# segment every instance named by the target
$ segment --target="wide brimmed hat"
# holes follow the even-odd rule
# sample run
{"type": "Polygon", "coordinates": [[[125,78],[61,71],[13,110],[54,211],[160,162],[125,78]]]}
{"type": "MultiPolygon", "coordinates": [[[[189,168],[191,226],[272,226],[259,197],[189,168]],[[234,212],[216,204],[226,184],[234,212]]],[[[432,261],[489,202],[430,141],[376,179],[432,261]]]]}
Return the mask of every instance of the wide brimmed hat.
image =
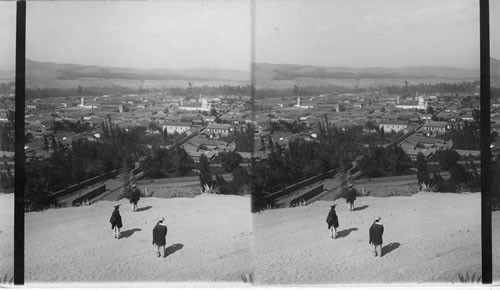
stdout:
{"type": "Polygon", "coordinates": [[[120,206],[121,205],[114,205],[114,208],[118,209],[120,206]]]}
{"type": "Polygon", "coordinates": [[[377,216],[373,218],[375,219],[373,220],[377,221],[381,220],[381,217],[379,216],[377,216]]]}
{"type": "Polygon", "coordinates": [[[165,220],[164,217],[159,217],[157,221],[159,222],[163,222],[165,220]]]}
{"type": "Polygon", "coordinates": [[[335,208],[337,204],[334,204],[330,206],[331,208],[335,208]]]}

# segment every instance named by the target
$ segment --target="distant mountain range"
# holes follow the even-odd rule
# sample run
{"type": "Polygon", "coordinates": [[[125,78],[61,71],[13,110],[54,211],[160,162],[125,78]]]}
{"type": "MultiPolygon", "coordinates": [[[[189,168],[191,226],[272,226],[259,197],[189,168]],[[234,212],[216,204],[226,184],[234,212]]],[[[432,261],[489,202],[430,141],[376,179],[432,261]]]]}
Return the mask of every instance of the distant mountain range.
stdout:
{"type": "Polygon", "coordinates": [[[303,65],[256,63],[256,78],[263,78],[284,79],[305,78],[362,78],[376,79],[379,78],[385,79],[390,78],[424,78],[479,79],[479,70],[462,69],[450,67],[427,67],[429,66],[415,67],[387,68],[381,67],[358,68],[346,67],[327,67],[303,65]]]}
{"type": "Polygon", "coordinates": [[[111,85],[116,84],[127,85],[127,82],[135,85],[138,83],[143,84],[147,82],[157,85],[166,84],[170,82],[177,83],[184,81],[186,86],[188,82],[228,82],[250,82],[250,73],[242,71],[223,69],[190,69],[184,70],[162,69],[140,69],[117,67],[107,67],[91,65],[71,64],[62,64],[47,62],[40,62],[26,59],[26,67],[27,85],[30,87],[58,87],[81,82],[87,85],[111,85]]]}
{"type": "MultiPolygon", "coordinates": [[[[113,85],[173,86],[186,86],[189,81],[196,85],[246,84],[250,83],[250,72],[222,69],[195,69],[185,70],[163,69],[141,69],[74,64],[60,64],[48,62],[40,62],[27,59],[26,63],[27,87],[74,87],[79,84],[100,86],[113,85]]],[[[393,68],[375,67],[363,68],[318,66],[285,64],[255,63],[256,87],[294,86],[293,85],[358,85],[362,86],[395,84],[396,85],[403,85],[405,79],[413,83],[454,82],[479,80],[479,70],[455,68],[451,67],[428,67],[430,66],[393,68]]],[[[491,58],[491,82],[492,86],[500,87],[500,60],[491,58]]],[[[0,70],[0,81],[13,80],[14,72],[0,70]]]]}
{"type": "MultiPolygon", "coordinates": [[[[393,68],[377,67],[360,68],[344,67],[329,67],[305,65],[281,64],[255,63],[255,73],[257,85],[262,84],[262,86],[272,85],[272,83],[283,83],[288,84],[292,81],[298,83],[302,82],[305,85],[313,84],[352,85],[360,86],[381,85],[387,85],[392,84],[403,85],[405,79],[412,83],[458,82],[463,81],[477,81],[480,77],[480,73],[479,69],[466,69],[450,67],[432,66],[406,67],[393,68]]],[[[491,71],[492,85],[500,85],[500,61],[495,59],[491,58],[491,71]]]]}

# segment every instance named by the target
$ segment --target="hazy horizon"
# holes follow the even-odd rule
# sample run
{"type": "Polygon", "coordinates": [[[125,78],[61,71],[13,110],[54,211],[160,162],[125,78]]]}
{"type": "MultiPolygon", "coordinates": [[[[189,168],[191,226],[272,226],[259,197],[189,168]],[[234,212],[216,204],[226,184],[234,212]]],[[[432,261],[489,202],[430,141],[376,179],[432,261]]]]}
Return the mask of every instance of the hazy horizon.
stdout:
{"type": "Polygon", "coordinates": [[[255,5],[255,59],[257,63],[292,63],[304,65],[352,67],[397,67],[420,66],[443,66],[470,69],[479,69],[479,6],[476,0],[442,0],[438,1],[428,0],[413,1],[407,0],[387,0],[383,1],[363,0],[350,1],[340,0],[322,0],[314,1],[292,0],[288,1],[274,0],[256,0],[255,5]]]}

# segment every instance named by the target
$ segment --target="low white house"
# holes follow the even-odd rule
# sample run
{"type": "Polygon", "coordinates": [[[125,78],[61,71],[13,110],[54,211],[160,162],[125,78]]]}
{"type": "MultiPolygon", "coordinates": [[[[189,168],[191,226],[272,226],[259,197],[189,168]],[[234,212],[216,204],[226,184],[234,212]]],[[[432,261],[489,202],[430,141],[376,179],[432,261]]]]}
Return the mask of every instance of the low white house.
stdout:
{"type": "Polygon", "coordinates": [[[408,123],[404,121],[400,121],[394,120],[392,121],[382,121],[379,126],[380,129],[384,130],[384,132],[389,132],[393,131],[398,132],[403,130],[407,128],[408,127],[408,123]]]}
{"type": "Polygon", "coordinates": [[[232,128],[230,124],[220,124],[214,123],[207,126],[206,129],[207,132],[212,134],[227,135],[232,131],[232,128]]]}
{"type": "Polygon", "coordinates": [[[162,127],[163,131],[164,130],[166,129],[168,134],[173,134],[176,132],[180,134],[191,130],[192,124],[187,122],[166,122],[162,127]]]}

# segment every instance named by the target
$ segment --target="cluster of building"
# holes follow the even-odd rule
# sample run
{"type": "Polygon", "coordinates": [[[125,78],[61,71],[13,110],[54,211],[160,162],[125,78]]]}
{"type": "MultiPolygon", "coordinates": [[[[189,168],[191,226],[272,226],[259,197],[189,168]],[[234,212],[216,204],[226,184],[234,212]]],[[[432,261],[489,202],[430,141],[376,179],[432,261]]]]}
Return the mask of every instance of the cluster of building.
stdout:
{"type": "MultiPolygon", "coordinates": [[[[319,125],[327,123],[338,128],[347,128],[355,126],[362,126],[366,132],[373,131],[374,126],[385,133],[397,133],[401,135],[400,145],[409,156],[414,159],[420,151],[428,158],[437,150],[454,147],[445,135],[453,128],[460,128],[463,124],[474,120],[474,110],[479,110],[479,95],[475,93],[460,94],[452,93],[408,96],[388,95],[381,92],[374,92],[369,94],[350,94],[307,96],[291,96],[284,102],[284,98],[266,99],[260,104],[264,109],[256,112],[256,121],[260,128],[264,129],[261,137],[266,140],[271,136],[273,142],[284,144],[291,140],[298,138],[313,140],[319,131],[319,125]],[[293,134],[290,132],[270,132],[264,128],[269,128],[271,123],[283,123],[300,124],[308,128],[303,132],[293,134]],[[463,103],[464,98],[468,100],[467,104],[463,103]]],[[[256,152],[264,148],[256,144],[256,152]]]]}
{"type": "MultiPolygon", "coordinates": [[[[91,96],[78,96],[56,97],[45,100],[36,99],[27,101],[25,113],[26,134],[30,134],[33,139],[27,146],[27,150],[32,154],[41,155],[49,155],[43,148],[44,139],[55,137],[57,141],[70,144],[74,139],[83,138],[93,141],[99,140],[102,130],[100,126],[109,119],[120,128],[145,127],[147,134],[161,134],[166,131],[168,135],[176,135],[197,136],[197,139],[188,140],[193,144],[203,145],[202,148],[210,148],[211,153],[206,153],[212,155],[221,150],[234,151],[233,145],[227,144],[220,140],[243,128],[247,123],[251,122],[251,112],[245,109],[244,104],[251,98],[247,96],[200,96],[194,97],[172,96],[164,92],[156,93],[91,96]],[[65,122],[85,124],[91,129],[86,132],[78,134],[69,132],[53,132],[54,122],[65,122]],[[218,141],[217,151],[211,144],[218,141]],[[207,141],[201,142],[201,138],[207,141]]],[[[186,150],[195,160],[199,159],[200,150],[194,152],[191,145],[185,144],[186,150]]]]}

